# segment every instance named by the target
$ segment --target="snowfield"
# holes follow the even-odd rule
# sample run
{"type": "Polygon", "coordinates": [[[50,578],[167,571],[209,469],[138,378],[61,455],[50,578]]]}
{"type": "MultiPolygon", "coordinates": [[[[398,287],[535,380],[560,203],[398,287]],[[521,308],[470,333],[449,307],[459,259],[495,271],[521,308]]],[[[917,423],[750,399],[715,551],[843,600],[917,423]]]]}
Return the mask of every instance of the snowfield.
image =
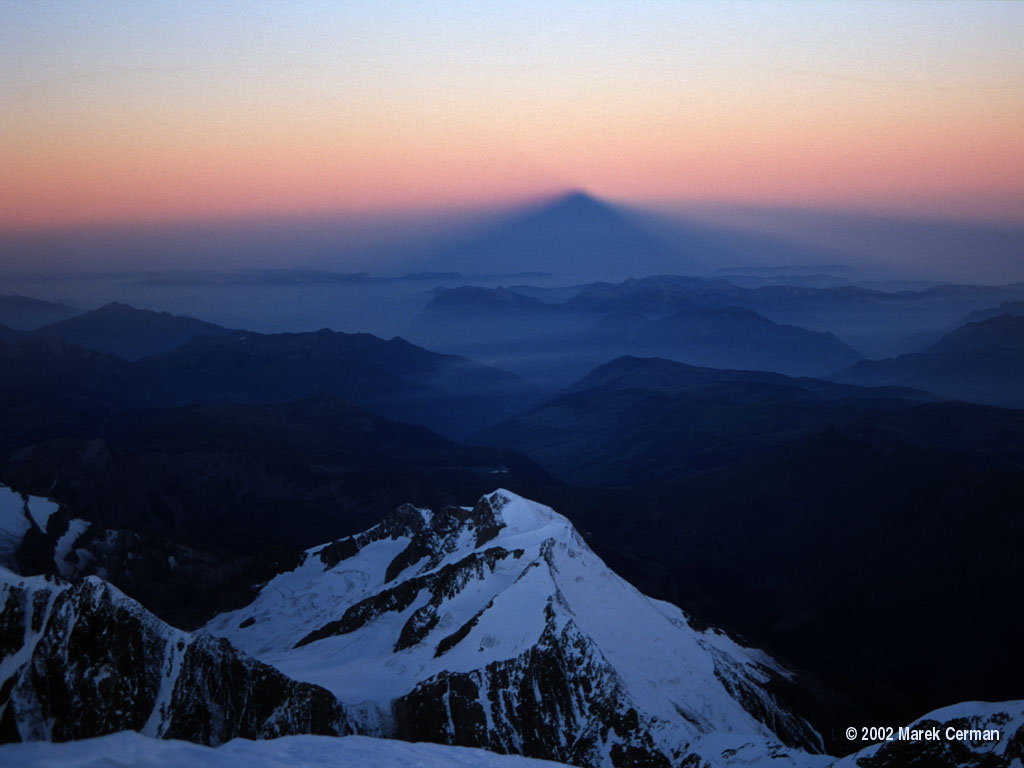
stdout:
{"type": "Polygon", "coordinates": [[[214,749],[182,741],[152,739],[129,730],[102,737],[58,744],[30,743],[0,746],[0,765],[24,768],[112,768],[116,766],[132,766],[140,768],[287,768],[343,766],[374,768],[552,768],[563,764],[514,756],[497,755],[483,750],[421,743],[415,744],[361,736],[335,737],[303,735],[263,741],[235,739],[214,749]]]}

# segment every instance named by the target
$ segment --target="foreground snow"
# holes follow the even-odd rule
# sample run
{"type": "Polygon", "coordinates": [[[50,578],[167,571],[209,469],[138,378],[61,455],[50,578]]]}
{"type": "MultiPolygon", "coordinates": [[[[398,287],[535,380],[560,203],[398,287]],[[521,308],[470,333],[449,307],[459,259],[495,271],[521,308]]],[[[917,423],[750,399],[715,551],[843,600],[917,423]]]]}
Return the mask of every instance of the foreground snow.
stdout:
{"type": "Polygon", "coordinates": [[[514,756],[497,755],[478,749],[384,740],[360,736],[336,737],[304,735],[261,741],[236,739],[216,748],[201,746],[189,742],[152,739],[130,730],[97,738],[59,744],[40,742],[0,746],[0,764],[28,768],[109,768],[113,766],[134,766],[138,768],[168,768],[181,766],[219,768],[276,768],[310,766],[365,766],[369,768],[550,768],[563,764],[514,756]]]}
{"type": "MultiPolygon", "coordinates": [[[[134,766],[140,768],[167,768],[187,765],[193,768],[294,768],[332,765],[377,768],[550,768],[566,764],[509,755],[500,755],[477,749],[425,743],[413,743],[360,736],[335,737],[304,735],[257,741],[235,739],[214,749],[184,741],[152,739],[130,730],[105,736],[66,743],[33,742],[0,746],[0,766],[18,766],[22,768],[110,768],[114,766],[134,766]]],[[[914,722],[911,728],[937,727],[944,737],[946,728],[998,728],[1000,740],[986,743],[942,739],[936,742],[895,741],[873,745],[836,762],[826,757],[827,768],[902,768],[907,765],[926,765],[941,768],[1024,768],[1020,755],[1024,752],[1024,701],[998,703],[968,702],[934,711],[914,722]]],[[[732,758],[725,761],[730,765],[787,767],[806,764],[806,756],[797,753],[785,760],[751,756],[750,760],[732,758]]],[[[721,754],[707,763],[716,766],[725,755],[721,754]]]]}

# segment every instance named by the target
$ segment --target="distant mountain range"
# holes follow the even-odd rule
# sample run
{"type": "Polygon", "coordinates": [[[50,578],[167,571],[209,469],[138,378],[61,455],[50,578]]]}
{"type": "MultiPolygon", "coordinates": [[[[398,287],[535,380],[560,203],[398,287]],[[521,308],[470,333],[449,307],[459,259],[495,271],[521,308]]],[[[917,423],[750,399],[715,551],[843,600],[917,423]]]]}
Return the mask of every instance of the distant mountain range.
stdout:
{"type": "MultiPolygon", "coordinates": [[[[420,343],[468,355],[517,372],[553,389],[566,385],[606,361],[620,355],[655,356],[706,367],[771,371],[798,376],[835,376],[837,380],[866,385],[895,385],[931,390],[941,396],[1019,408],[1019,363],[1016,359],[1013,319],[993,322],[988,332],[957,332],[956,352],[937,343],[942,325],[960,316],[960,309],[1002,297],[1020,295],[1024,287],[938,286],[922,291],[885,292],[851,287],[823,289],[773,285],[749,290],[725,281],[688,277],[664,276],[582,286],[570,297],[545,302],[546,293],[517,288],[464,287],[438,291],[408,333],[420,343]],[[839,327],[855,323],[858,335],[893,331],[895,338],[927,340],[926,352],[906,354],[894,361],[857,361],[858,353],[833,333],[806,330],[810,327],[839,327]],[[805,327],[777,322],[778,318],[803,318],[805,327]]],[[[991,312],[1013,315],[1015,303],[1010,300],[991,312]]]]}
{"type": "Polygon", "coordinates": [[[932,391],[944,398],[991,404],[1014,408],[1024,408],[1024,315],[1000,315],[986,320],[968,323],[945,336],[923,352],[882,360],[864,360],[835,373],[831,378],[837,381],[870,386],[888,385],[915,387],[932,391]]]}
{"type": "Polygon", "coordinates": [[[636,292],[617,290],[642,281],[632,281],[616,286],[590,286],[562,304],[552,304],[512,290],[469,287],[438,291],[409,330],[409,335],[421,343],[475,357],[518,372],[551,387],[565,385],[593,367],[623,354],[665,357],[696,365],[776,371],[796,375],[823,375],[860,359],[859,353],[833,335],[773,322],[748,309],[737,306],[700,306],[686,295],[705,281],[674,277],[669,285],[636,292]],[[684,293],[674,290],[681,282],[691,285],[684,293]]]}
{"type": "Polygon", "coordinates": [[[980,322],[1002,316],[1024,316],[1024,300],[1010,301],[1004,302],[998,306],[988,309],[976,310],[970,313],[959,325],[963,325],[971,323],[980,322]]]}
{"type": "MultiPolygon", "coordinates": [[[[127,360],[137,360],[149,355],[169,352],[198,336],[228,335],[231,330],[189,317],[138,309],[121,303],[113,302],[91,311],[80,313],[26,331],[0,325],[0,340],[9,343],[22,339],[39,338],[53,338],[94,351],[113,354],[127,360]]],[[[0,297],[0,308],[4,301],[13,297],[0,297]]]]}
{"type": "Polygon", "coordinates": [[[744,287],[728,280],[662,275],[613,284],[601,283],[586,285],[565,305],[603,313],[618,312],[662,315],[686,310],[743,307],[777,323],[794,325],[818,332],[831,332],[864,354],[872,357],[913,349],[924,337],[934,341],[938,330],[960,322],[965,314],[997,302],[1018,300],[1024,297],[1024,284],[997,286],[963,285],[937,285],[915,290],[883,290],[852,285],[813,287],[786,284],[744,287]]]}
{"type": "MultiPolygon", "coordinates": [[[[348,334],[324,330],[314,333],[268,335],[219,329],[216,335],[197,336],[172,351],[132,362],[65,343],[47,334],[0,345],[0,359],[7,363],[0,373],[0,402],[9,404],[3,414],[9,440],[22,428],[33,434],[44,434],[48,424],[63,425],[92,414],[100,416],[133,407],[155,407],[196,403],[272,403],[323,394],[342,396],[391,418],[428,426],[447,435],[460,435],[518,411],[537,398],[539,391],[519,377],[457,356],[437,354],[397,338],[386,341],[367,334],[348,334]]],[[[126,331],[129,346],[141,335],[171,342],[169,328],[192,331],[207,325],[187,318],[177,318],[115,306],[97,312],[136,319],[144,331],[126,331]]]]}
{"type": "Polygon", "coordinates": [[[229,329],[189,317],[177,316],[168,313],[137,309],[124,304],[114,302],[97,309],[43,326],[33,331],[24,333],[22,337],[56,337],[68,343],[134,360],[153,354],[169,352],[196,337],[224,335],[231,333],[229,329]]]}

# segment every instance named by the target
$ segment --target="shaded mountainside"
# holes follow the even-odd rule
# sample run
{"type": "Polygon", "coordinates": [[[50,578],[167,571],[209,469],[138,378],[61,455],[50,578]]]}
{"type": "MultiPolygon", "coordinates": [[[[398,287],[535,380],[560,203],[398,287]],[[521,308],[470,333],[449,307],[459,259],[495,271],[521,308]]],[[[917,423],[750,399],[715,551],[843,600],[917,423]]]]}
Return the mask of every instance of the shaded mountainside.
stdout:
{"type": "Polygon", "coordinates": [[[134,365],[117,357],[70,345],[56,338],[27,338],[8,344],[0,344],[0,451],[6,451],[56,435],[86,436],[104,419],[138,401],[144,394],[144,385],[139,379],[134,365]]]}
{"type": "Polygon", "coordinates": [[[833,374],[831,379],[855,384],[908,386],[926,389],[943,397],[1024,409],[1024,317],[1004,315],[963,326],[945,336],[924,352],[882,360],[864,360],[833,374]]]}
{"type": "Polygon", "coordinates": [[[518,411],[538,396],[534,388],[515,375],[456,356],[434,353],[398,338],[385,341],[368,334],[347,334],[323,330],[313,333],[265,335],[239,332],[228,336],[198,338],[167,355],[142,361],[139,368],[150,384],[150,399],[156,404],[178,405],[193,402],[276,402],[319,394],[339,395],[390,418],[426,426],[448,436],[458,435],[478,424],[485,424],[518,411]]]}
{"type": "Polygon", "coordinates": [[[15,453],[0,469],[6,482],[29,493],[46,494],[73,509],[78,516],[115,527],[156,528],[180,532],[190,543],[247,550],[274,544],[305,547],[321,540],[360,530],[406,499],[421,504],[444,504],[494,485],[496,477],[522,489],[556,482],[522,455],[508,449],[472,448],[456,444],[423,428],[390,421],[334,397],[319,397],[276,405],[209,405],[131,412],[108,421],[97,436],[88,440],[52,439],[15,453]]]}
{"type": "Polygon", "coordinates": [[[4,342],[9,343],[17,340],[23,337],[25,332],[14,329],[0,323],[0,342],[4,342]]]}
{"type": "Polygon", "coordinates": [[[52,740],[61,741],[93,737],[129,729],[151,736],[216,745],[237,737],[264,738],[302,733],[339,735],[352,732],[344,711],[332,694],[317,686],[288,679],[278,671],[235,651],[226,641],[181,632],[161,622],[105,582],[92,577],[72,584],[40,577],[22,578],[0,567],[0,726],[0,741],[52,740]]]}
{"type": "Polygon", "coordinates": [[[565,518],[544,507],[502,490],[483,497],[474,508],[447,508],[433,513],[406,505],[364,533],[309,551],[301,566],[272,580],[249,606],[218,617],[205,628],[297,679],[315,680],[337,694],[348,711],[378,712],[385,731],[402,738],[472,746],[583,765],[666,765],[713,760],[715,765],[742,764],[754,758],[822,765],[820,737],[793,706],[801,682],[769,656],[740,645],[716,630],[696,630],[676,607],[647,598],[614,574],[594,555],[565,518]]]}
{"type": "Polygon", "coordinates": [[[224,327],[189,317],[172,315],[168,313],[137,309],[127,305],[114,302],[92,311],[43,326],[32,332],[33,336],[59,338],[67,343],[133,360],[139,359],[148,355],[169,352],[195,337],[224,335],[233,332],[224,327]]]}
{"type": "MultiPolygon", "coordinates": [[[[821,678],[837,694],[851,701],[850,723],[905,722],[922,712],[960,700],[1003,700],[1019,695],[1024,679],[1017,661],[1024,620],[1011,606],[1019,604],[1019,553],[1024,545],[1024,523],[1017,511],[1024,489],[1019,436],[1015,456],[977,446],[977,451],[958,453],[907,441],[896,428],[841,431],[830,427],[751,459],[665,484],[590,494],[565,504],[566,512],[610,565],[647,593],[676,603],[694,615],[735,632],[821,678]]],[[[909,435],[921,431],[911,423],[923,413],[940,433],[943,420],[958,421],[945,403],[898,414],[909,435]]],[[[973,431],[979,422],[968,419],[950,431],[973,431]]],[[[843,735],[835,732],[833,744],[843,746],[843,735]]]]}
{"type": "MultiPolygon", "coordinates": [[[[0,479],[23,492],[49,496],[64,505],[66,517],[87,521],[66,543],[68,551],[83,551],[73,569],[80,576],[98,572],[166,619],[186,626],[250,592],[250,585],[263,581],[313,543],[361,530],[407,499],[421,505],[445,505],[482,493],[499,481],[527,493],[558,484],[526,458],[512,450],[464,447],[422,428],[389,421],[337,398],[321,397],[277,405],[214,405],[132,412],[107,421],[93,438],[54,438],[22,449],[0,463],[0,479]]],[[[53,562],[52,553],[67,527],[29,544],[22,561],[33,572],[65,573],[53,562]]]]}
{"type": "Polygon", "coordinates": [[[132,362],[75,346],[54,338],[31,338],[0,346],[0,401],[6,447],[12,447],[46,435],[79,434],[93,428],[96,420],[123,409],[205,403],[263,403],[282,402],[320,394],[341,396],[390,418],[424,425],[450,436],[460,435],[518,412],[536,399],[538,391],[517,376],[455,356],[434,353],[397,338],[388,341],[366,334],[345,334],[324,330],[314,333],[265,335],[242,332],[195,338],[170,353],[132,362]]]}
{"type": "Polygon", "coordinates": [[[728,463],[766,450],[831,423],[849,423],[873,414],[907,409],[929,396],[906,389],[853,387],[814,379],[788,377],[770,372],[723,370],[690,366],[657,358],[623,357],[599,367],[578,382],[525,413],[475,434],[474,442],[512,447],[521,450],[561,479],[579,485],[624,485],[665,480],[728,463]]]}

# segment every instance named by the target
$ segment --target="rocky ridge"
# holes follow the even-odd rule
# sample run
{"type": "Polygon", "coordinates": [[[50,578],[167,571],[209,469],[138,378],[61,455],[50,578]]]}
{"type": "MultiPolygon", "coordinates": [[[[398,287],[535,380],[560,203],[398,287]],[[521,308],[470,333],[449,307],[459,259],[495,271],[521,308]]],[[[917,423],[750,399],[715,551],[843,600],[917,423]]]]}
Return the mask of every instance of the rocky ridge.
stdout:
{"type": "Polygon", "coordinates": [[[239,653],[225,640],[182,632],[164,623],[101,579],[92,576],[73,584],[51,577],[20,577],[0,567],[0,742],[40,740],[63,741],[93,737],[128,729],[150,736],[187,740],[214,746],[238,737],[266,738],[303,733],[341,735],[352,732],[343,708],[329,692],[315,685],[292,681],[275,669],[239,653]]]}

